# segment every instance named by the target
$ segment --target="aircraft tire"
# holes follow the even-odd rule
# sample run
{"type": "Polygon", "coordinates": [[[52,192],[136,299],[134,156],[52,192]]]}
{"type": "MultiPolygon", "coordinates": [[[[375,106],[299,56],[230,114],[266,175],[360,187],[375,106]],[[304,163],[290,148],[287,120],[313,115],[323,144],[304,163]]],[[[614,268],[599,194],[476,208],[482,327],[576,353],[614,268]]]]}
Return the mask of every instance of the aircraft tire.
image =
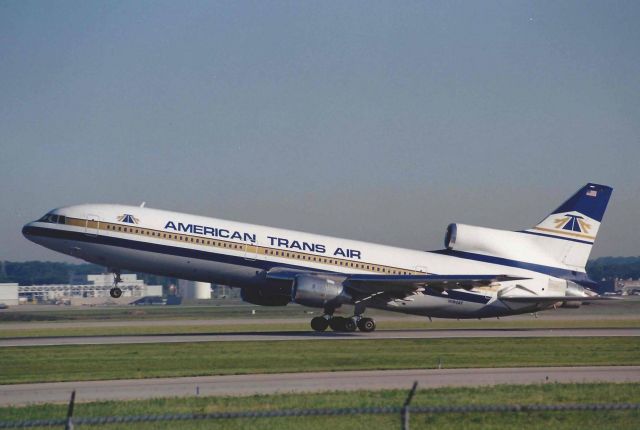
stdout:
{"type": "Polygon", "coordinates": [[[115,287],[110,290],[110,296],[113,298],[118,298],[122,296],[122,291],[119,287],[115,287]]]}
{"type": "Polygon", "coordinates": [[[329,322],[326,318],[319,316],[318,317],[314,317],[311,321],[311,326],[314,331],[320,332],[324,332],[327,328],[329,326],[329,322]]]}
{"type": "Polygon", "coordinates": [[[375,330],[376,326],[374,319],[365,317],[366,318],[361,318],[358,322],[358,328],[363,332],[371,332],[375,330]]]}
{"type": "Polygon", "coordinates": [[[345,318],[344,320],[343,327],[343,331],[348,332],[353,332],[357,330],[357,325],[355,321],[351,318],[345,318]]]}
{"type": "Polygon", "coordinates": [[[340,332],[338,331],[343,331],[345,330],[344,326],[345,320],[345,318],[341,317],[332,317],[330,321],[329,320],[329,325],[333,331],[340,332]]]}

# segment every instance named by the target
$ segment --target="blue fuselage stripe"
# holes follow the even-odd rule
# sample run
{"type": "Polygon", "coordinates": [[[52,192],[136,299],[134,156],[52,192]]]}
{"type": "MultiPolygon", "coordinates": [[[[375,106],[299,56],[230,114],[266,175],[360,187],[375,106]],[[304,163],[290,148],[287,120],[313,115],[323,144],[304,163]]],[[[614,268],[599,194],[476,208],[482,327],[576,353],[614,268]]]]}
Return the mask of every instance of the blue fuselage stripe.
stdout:
{"type": "Polygon", "coordinates": [[[472,253],[469,252],[444,249],[429,252],[465,259],[489,263],[532,271],[559,278],[580,282],[590,281],[585,272],[572,271],[560,268],[530,263],[498,257],[472,253]]]}

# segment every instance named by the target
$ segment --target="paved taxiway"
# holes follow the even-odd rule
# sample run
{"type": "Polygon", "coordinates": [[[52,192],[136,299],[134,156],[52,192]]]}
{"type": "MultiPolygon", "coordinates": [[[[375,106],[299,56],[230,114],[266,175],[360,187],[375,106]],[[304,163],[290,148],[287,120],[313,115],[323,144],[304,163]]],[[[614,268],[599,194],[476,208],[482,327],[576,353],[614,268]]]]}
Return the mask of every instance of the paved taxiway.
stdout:
{"type": "Polygon", "coordinates": [[[540,337],[595,337],[612,336],[635,337],[640,336],[640,328],[608,328],[604,329],[574,328],[564,328],[562,329],[447,329],[425,330],[382,330],[369,333],[355,332],[351,333],[329,332],[320,333],[296,331],[284,332],[251,332],[229,333],[193,334],[103,336],[63,337],[20,338],[4,339],[0,340],[0,347],[74,345],[129,344],[162,343],[207,342],[234,341],[272,341],[295,340],[351,340],[392,339],[426,339],[449,338],[517,338],[540,337]]]}
{"type": "Polygon", "coordinates": [[[192,377],[125,380],[93,381],[7,385],[0,386],[0,406],[50,402],[67,402],[72,390],[77,390],[76,401],[124,400],[179,396],[240,395],[267,394],[297,392],[318,392],[334,390],[381,389],[408,389],[414,381],[418,381],[420,387],[473,386],[504,384],[514,384],[588,382],[640,382],[640,366],[603,366],[599,367],[548,367],[512,368],[431,369],[297,373],[192,377]]]}

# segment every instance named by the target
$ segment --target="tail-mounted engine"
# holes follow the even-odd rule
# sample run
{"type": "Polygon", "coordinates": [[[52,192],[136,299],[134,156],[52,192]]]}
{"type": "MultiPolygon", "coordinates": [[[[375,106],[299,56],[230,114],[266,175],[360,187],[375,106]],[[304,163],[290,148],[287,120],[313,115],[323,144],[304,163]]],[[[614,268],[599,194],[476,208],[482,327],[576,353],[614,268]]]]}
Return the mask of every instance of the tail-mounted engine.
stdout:
{"type": "Polygon", "coordinates": [[[563,243],[559,249],[555,244],[543,247],[539,237],[524,233],[501,230],[462,224],[450,224],[447,229],[445,237],[445,247],[449,250],[474,253],[524,261],[537,264],[555,266],[562,261],[565,248],[564,241],[554,241],[563,243]]]}
{"type": "Polygon", "coordinates": [[[334,305],[338,306],[351,301],[351,297],[344,289],[342,282],[338,280],[315,275],[298,275],[294,282],[291,298],[294,302],[305,306],[316,307],[324,307],[328,305],[334,305]]]}
{"type": "Polygon", "coordinates": [[[452,224],[448,225],[445,237],[445,247],[450,250],[485,253],[483,254],[499,255],[512,254],[513,248],[511,242],[525,240],[520,233],[462,224],[452,224]]]}

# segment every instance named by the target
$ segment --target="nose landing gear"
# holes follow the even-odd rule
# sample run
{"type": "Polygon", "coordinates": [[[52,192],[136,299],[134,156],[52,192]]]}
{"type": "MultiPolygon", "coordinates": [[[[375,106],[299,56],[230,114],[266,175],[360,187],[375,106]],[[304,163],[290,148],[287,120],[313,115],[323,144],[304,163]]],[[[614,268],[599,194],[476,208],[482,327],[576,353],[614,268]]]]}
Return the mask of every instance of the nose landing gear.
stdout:
{"type": "Polygon", "coordinates": [[[116,298],[116,299],[122,296],[122,291],[118,286],[118,282],[119,284],[122,280],[120,276],[120,272],[118,271],[114,271],[114,287],[110,289],[110,295],[112,298],[116,298]]]}

